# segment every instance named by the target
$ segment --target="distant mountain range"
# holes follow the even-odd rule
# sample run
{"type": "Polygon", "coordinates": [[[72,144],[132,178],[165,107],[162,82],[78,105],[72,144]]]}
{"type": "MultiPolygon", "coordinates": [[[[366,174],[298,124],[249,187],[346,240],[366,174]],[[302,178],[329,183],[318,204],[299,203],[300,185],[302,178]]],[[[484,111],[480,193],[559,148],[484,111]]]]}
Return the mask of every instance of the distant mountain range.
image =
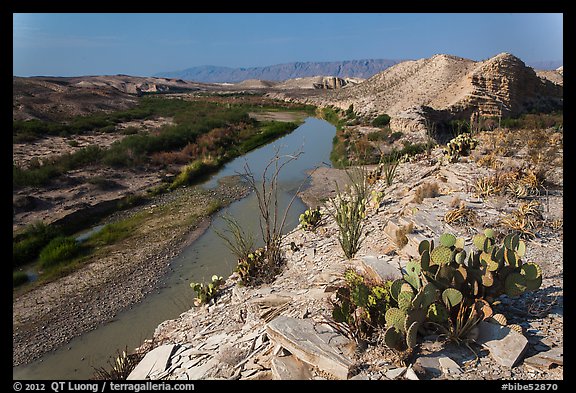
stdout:
{"type": "Polygon", "coordinates": [[[209,83],[221,83],[225,82],[234,83],[250,79],[254,79],[274,81],[282,81],[293,78],[319,76],[333,76],[343,78],[368,78],[404,60],[388,59],[366,59],[364,60],[357,60],[330,62],[298,62],[274,65],[262,67],[236,68],[213,66],[198,66],[179,71],[157,73],[153,76],[209,83]]]}
{"type": "MultiPolygon", "coordinates": [[[[251,79],[274,81],[283,81],[294,78],[320,76],[333,76],[341,78],[369,78],[386,69],[408,59],[366,59],[357,60],[326,62],[297,62],[260,67],[236,68],[208,65],[193,67],[178,71],[160,72],[152,76],[207,83],[235,83],[251,79]]],[[[539,61],[526,64],[538,70],[553,70],[562,65],[562,61],[539,61]]]]}

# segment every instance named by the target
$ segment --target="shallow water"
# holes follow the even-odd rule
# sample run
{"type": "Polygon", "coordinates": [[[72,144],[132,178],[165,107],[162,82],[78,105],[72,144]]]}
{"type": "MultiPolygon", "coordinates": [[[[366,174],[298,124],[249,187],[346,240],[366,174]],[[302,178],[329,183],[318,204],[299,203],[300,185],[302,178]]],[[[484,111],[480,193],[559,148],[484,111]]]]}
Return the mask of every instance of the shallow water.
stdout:
{"type": "MultiPolygon", "coordinates": [[[[94,369],[106,366],[110,358],[126,348],[130,350],[140,345],[144,339],[151,337],[154,330],[162,321],[175,318],[192,307],[195,294],[189,282],[209,281],[212,274],[229,277],[235,266],[236,260],[216,233],[227,228],[221,215],[230,214],[240,222],[244,230],[259,233],[257,200],[253,192],[247,197],[235,202],[216,214],[206,232],[171,261],[171,270],[161,281],[161,287],[146,296],[141,302],[118,314],[114,320],[76,338],[61,348],[28,365],[13,368],[13,379],[88,379],[93,375],[94,369]]],[[[304,153],[295,161],[290,162],[280,173],[279,180],[280,212],[283,212],[298,188],[307,178],[306,171],[328,163],[335,128],[327,122],[314,118],[307,118],[305,123],[288,135],[232,161],[204,183],[204,187],[214,187],[220,178],[243,172],[246,162],[258,179],[278,148],[281,155],[294,153],[300,150],[304,153]]],[[[298,217],[307,207],[296,197],[288,214],[285,231],[293,229],[298,223],[298,217]]]]}

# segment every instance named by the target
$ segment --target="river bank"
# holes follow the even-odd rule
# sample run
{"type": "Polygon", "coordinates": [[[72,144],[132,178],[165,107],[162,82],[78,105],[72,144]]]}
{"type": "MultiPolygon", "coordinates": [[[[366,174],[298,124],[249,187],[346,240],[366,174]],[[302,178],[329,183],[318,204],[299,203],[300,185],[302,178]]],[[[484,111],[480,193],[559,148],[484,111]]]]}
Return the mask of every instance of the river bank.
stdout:
{"type": "MultiPolygon", "coordinates": [[[[163,347],[162,366],[137,375],[141,379],[165,379],[188,380],[211,379],[243,380],[266,379],[353,379],[376,380],[401,379],[528,380],[551,380],[563,378],[563,285],[562,230],[549,224],[562,218],[563,202],[562,177],[553,180],[557,187],[546,196],[545,221],[537,237],[527,243],[526,261],[536,261],[542,267],[543,281],[539,291],[514,298],[503,296],[495,311],[506,315],[508,322],[521,325],[527,346],[514,367],[501,363],[497,353],[472,342],[477,357],[467,347],[441,340],[437,336],[419,337],[419,345],[409,357],[403,360],[381,342],[363,349],[329,325],[337,288],[344,283],[344,270],[351,268],[362,274],[372,274],[366,261],[376,259],[403,268],[411,258],[416,256],[419,239],[436,239],[445,231],[470,239],[470,226],[444,223],[443,217],[457,199],[476,212],[482,224],[497,228],[500,217],[508,212],[508,206],[491,199],[476,198],[468,186],[476,176],[493,172],[468,161],[447,165],[441,165],[442,154],[438,149],[431,159],[400,163],[393,186],[387,186],[381,179],[373,187],[384,194],[380,203],[367,211],[364,243],[354,258],[346,260],[337,241],[338,227],[329,215],[315,233],[296,227],[285,239],[285,268],[272,283],[255,287],[240,286],[236,273],[229,276],[216,302],[186,311],[177,318],[161,323],[141,350],[151,356],[154,348],[163,347]],[[396,229],[405,222],[413,223],[413,230],[407,233],[408,244],[398,245],[396,229]],[[438,185],[437,193],[419,200],[415,198],[423,184],[438,185]],[[548,350],[561,356],[543,362],[548,350]],[[322,344],[316,344],[322,335],[330,337],[322,344]]],[[[301,197],[305,200],[317,199],[342,174],[333,170],[313,172],[310,188],[301,197]]],[[[515,346],[502,343],[508,353],[516,350],[515,346]]]]}
{"type": "Polygon", "coordinates": [[[186,187],[158,196],[145,205],[120,213],[124,215],[147,214],[146,222],[133,235],[122,241],[98,252],[78,270],[67,276],[21,294],[15,293],[13,301],[13,366],[30,363],[44,354],[62,346],[73,338],[94,329],[101,324],[111,321],[121,311],[138,302],[154,289],[163,275],[168,271],[170,260],[184,248],[200,236],[209,226],[211,213],[247,195],[249,190],[244,184],[228,179],[213,190],[207,190],[200,187],[186,187]]]}

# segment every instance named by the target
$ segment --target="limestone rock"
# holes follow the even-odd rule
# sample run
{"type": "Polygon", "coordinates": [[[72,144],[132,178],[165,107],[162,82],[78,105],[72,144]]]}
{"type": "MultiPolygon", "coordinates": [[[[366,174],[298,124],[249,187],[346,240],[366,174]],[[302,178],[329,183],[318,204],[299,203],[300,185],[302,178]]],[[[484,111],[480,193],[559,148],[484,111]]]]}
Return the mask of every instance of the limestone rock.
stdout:
{"type": "Polygon", "coordinates": [[[539,353],[530,357],[525,359],[524,363],[530,366],[545,370],[553,368],[555,366],[563,366],[563,347],[557,347],[547,351],[539,353]]]}
{"type": "Polygon", "coordinates": [[[524,354],[528,348],[528,340],[522,335],[504,326],[483,321],[478,324],[479,330],[479,335],[476,342],[486,348],[490,351],[490,356],[497,362],[502,365],[510,368],[514,367],[524,354]]]}
{"type": "Polygon", "coordinates": [[[345,356],[335,347],[334,338],[340,337],[349,342],[349,340],[336,333],[323,332],[319,333],[315,330],[313,323],[308,320],[304,320],[280,315],[267,324],[267,334],[271,340],[281,345],[288,350],[299,359],[308,363],[340,379],[347,379],[350,367],[352,363],[350,359],[345,356]]]}
{"type": "Polygon", "coordinates": [[[402,278],[402,274],[397,264],[391,258],[381,259],[374,256],[369,255],[362,257],[361,261],[365,271],[374,279],[378,281],[382,281],[391,280],[402,278]]]}
{"type": "Polygon", "coordinates": [[[271,367],[273,379],[278,380],[312,380],[312,375],[310,371],[309,366],[295,358],[294,356],[290,355],[291,356],[276,357],[272,358],[271,367]]]}
{"type": "Polygon", "coordinates": [[[148,352],[128,377],[127,380],[146,380],[151,374],[160,373],[166,370],[171,355],[174,349],[178,345],[172,344],[167,344],[154,348],[152,351],[148,352]]]}

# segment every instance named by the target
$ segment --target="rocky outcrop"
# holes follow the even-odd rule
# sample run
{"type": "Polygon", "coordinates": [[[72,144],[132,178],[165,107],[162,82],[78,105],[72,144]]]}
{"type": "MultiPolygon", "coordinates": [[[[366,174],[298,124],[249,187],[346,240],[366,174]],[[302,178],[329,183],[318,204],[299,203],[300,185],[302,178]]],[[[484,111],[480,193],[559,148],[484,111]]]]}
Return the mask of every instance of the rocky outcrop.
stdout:
{"type": "Polygon", "coordinates": [[[472,87],[472,92],[467,95],[466,99],[453,107],[457,108],[475,107],[482,116],[515,116],[532,109],[546,109],[562,105],[562,87],[548,81],[540,79],[532,68],[526,66],[519,58],[507,53],[502,53],[486,61],[480,63],[476,69],[466,77],[472,87]]]}
{"type": "Polygon", "coordinates": [[[307,89],[335,90],[355,85],[363,81],[361,78],[342,78],[334,76],[316,76],[312,77],[308,77],[289,79],[280,83],[275,85],[274,88],[278,90],[307,89]]]}

